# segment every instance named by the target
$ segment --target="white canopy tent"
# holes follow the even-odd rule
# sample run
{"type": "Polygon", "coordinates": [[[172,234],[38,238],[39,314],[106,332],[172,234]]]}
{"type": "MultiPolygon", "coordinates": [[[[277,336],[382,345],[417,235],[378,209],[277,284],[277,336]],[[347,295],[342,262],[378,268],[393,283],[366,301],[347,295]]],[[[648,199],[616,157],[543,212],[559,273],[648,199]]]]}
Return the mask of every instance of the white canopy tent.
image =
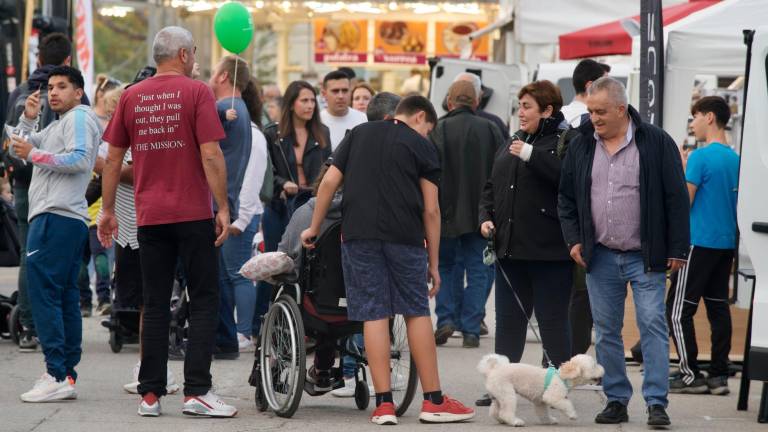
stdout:
{"type": "Polygon", "coordinates": [[[745,73],[746,51],[742,30],[763,27],[768,21],[768,0],[726,0],[696,13],[665,28],[667,35],[666,61],[664,95],[664,128],[680,146],[687,133],[687,120],[690,109],[691,95],[696,75],[740,76],[745,73]]]}
{"type": "MultiPolygon", "coordinates": [[[[545,0],[500,0],[503,14],[510,10],[514,15],[514,29],[511,43],[515,45],[514,55],[507,55],[506,63],[520,62],[535,65],[542,62],[557,62],[557,51],[558,39],[561,34],[628,17],[638,15],[640,11],[640,2],[636,0],[545,0]]],[[[664,6],[678,4],[689,0],[662,0],[664,6]]]]}

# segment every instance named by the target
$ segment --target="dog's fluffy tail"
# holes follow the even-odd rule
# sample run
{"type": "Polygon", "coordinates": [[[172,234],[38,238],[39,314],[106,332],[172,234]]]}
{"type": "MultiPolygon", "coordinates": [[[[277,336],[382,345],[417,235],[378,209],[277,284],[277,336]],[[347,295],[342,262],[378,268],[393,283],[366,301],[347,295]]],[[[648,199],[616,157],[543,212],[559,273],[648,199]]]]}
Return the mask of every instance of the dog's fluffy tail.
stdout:
{"type": "Polygon", "coordinates": [[[477,367],[477,369],[481,374],[486,375],[492,370],[501,365],[509,364],[509,360],[506,356],[495,354],[487,354],[482,358],[477,367]]]}

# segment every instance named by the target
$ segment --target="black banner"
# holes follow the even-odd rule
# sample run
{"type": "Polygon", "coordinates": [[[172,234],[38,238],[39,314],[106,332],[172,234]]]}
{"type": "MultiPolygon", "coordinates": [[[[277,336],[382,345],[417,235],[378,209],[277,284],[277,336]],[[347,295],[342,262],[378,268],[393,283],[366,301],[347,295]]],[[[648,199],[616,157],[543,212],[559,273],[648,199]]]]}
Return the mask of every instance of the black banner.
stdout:
{"type": "Polygon", "coordinates": [[[644,120],[661,128],[663,119],[664,55],[663,27],[662,18],[662,0],[642,0],[640,13],[641,45],[640,68],[640,113],[644,120]]]}

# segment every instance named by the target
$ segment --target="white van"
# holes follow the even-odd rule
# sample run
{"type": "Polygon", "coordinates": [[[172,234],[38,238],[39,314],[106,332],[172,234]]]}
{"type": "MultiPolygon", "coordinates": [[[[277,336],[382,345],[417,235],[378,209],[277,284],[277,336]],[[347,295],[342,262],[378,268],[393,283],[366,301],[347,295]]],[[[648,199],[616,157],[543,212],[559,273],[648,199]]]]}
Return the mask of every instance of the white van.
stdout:
{"type": "MultiPolygon", "coordinates": [[[[490,97],[482,107],[485,111],[493,113],[509,124],[511,130],[517,130],[517,119],[515,115],[517,107],[517,93],[524,85],[536,80],[549,80],[560,87],[564,105],[571,103],[575,93],[572,82],[573,72],[578,62],[545,63],[538,65],[535,71],[530,71],[524,64],[506,64],[467,60],[440,58],[430,59],[431,72],[429,97],[440,117],[447,113],[443,104],[449,88],[458,74],[464,72],[474,73],[481,77],[482,85],[491,91],[490,97]]],[[[626,85],[632,68],[628,63],[611,64],[611,74],[626,85]]]]}
{"type": "Polygon", "coordinates": [[[749,73],[742,145],[737,218],[742,240],[751,259],[756,276],[753,308],[753,324],[751,336],[751,347],[749,355],[749,375],[752,380],[768,381],[768,196],[764,185],[768,179],[768,135],[768,123],[765,118],[768,108],[768,27],[756,31],[752,45],[751,67],[749,73]]]}
{"type": "Polygon", "coordinates": [[[492,113],[499,117],[506,123],[512,123],[512,128],[516,127],[515,111],[517,107],[517,99],[516,95],[520,88],[528,83],[528,71],[524,65],[510,65],[478,61],[443,58],[430,59],[431,74],[429,98],[436,110],[439,118],[446,114],[443,104],[449,88],[458,74],[465,72],[473,73],[479,76],[485,89],[485,94],[489,96],[481,107],[484,111],[492,113]]]}
{"type": "MultiPolygon", "coordinates": [[[[570,62],[547,63],[539,64],[530,81],[544,80],[548,80],[558,86],[560,89],[564,104],[565,105],[569,104],[573,99],[575,95],[575,90],[573,86],[572,79],[573,72],[578,62],[576,61],[568,61],[570,62]]],[[[610,75],[620,81],[627,87],[628,78],[632,70],[632,65],[625,63],[608,63],[611,68],[610,75]]]]}

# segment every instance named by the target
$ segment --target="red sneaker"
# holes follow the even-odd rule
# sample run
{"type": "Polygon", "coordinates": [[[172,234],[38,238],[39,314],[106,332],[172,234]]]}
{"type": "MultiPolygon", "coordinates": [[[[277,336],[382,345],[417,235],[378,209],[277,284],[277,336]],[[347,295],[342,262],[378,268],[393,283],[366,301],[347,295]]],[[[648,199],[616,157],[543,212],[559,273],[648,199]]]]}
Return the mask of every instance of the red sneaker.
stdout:
{"type": "Polygon", "coordinates": [[[460,402],[445,395],[443,397],[443,403],[439,405],[435,404],[428,400],[423,401],[422,410],[418,419],[424,423],[448,423],[465,421],[471,419],[475,416],[475,412],[472,408],[468,408],[460,402]]]}
{"type": "Polygon", "coordinates": [[[371,422],[378,425],[397,425],[398,421],[397,420],[394,403],[389,402],[384,402],[376,408],[373,413],[371,417],[371,422]]]}

